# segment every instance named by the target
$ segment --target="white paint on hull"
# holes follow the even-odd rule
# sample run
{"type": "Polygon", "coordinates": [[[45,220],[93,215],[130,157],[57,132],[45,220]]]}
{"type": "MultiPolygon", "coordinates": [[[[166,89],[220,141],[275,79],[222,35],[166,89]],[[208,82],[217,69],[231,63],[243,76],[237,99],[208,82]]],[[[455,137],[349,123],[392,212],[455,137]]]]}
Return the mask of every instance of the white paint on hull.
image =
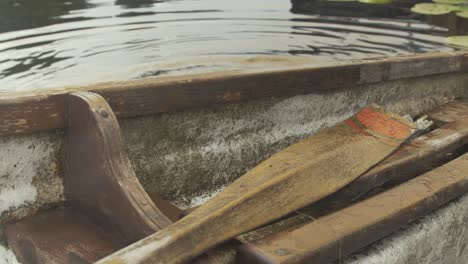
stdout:
{"type": "Polygon", "coordinates": [[[21,264],[16,258],[12,250],[2,246],[0,246],[0,264],[21,264]]]}
{"type": "Polygon", "coordinates": [[[14,218],[24,216],[34,211],[47,204],[61,201],[63,189],[61,179],[59,172],[58,152],[59,152],[61,136],[48,134],[39,134],[32,136],[18,136],[14,137],[0,138],[0,223],[9,218],[14,218]],[[11,217],[13,211],[15,216],[11,217]]]}
{"type": "Polygon", "coordinates": [[[384,106],[387,110],[401,114],[408,114],[412,116],[452,100],[456,97],[463,97],[467,95],[466,82],[468,78],[457,74],[457,78],[447,76],[382,83],[338,91],[303,95],[287,98],[268,99],[207,109],[179,112],[132,119],[122,122],[123,133],[128,144],[130,158],[137,175],[145,188],[158,193],[182,207],[192,206],[227,185],[263,160],[285,147],[316,132],[321,128],[330,126],[352,115],[365,106],[373,102],[384,106]]]}
{"type": "Polygon", "coordinates": [[[15,208],[24,203],[31,202],[36,199],[37,192],[36,188],[32,185],[32,181],[38,169],[35,160],[39,160],[49,154],[46,149],[48,147],[44,144],[38,144],[37,147],[33,147],[28,140],[16,139],[18,140],[6,141],[1,145],[2,153],[0,157],[0,214],[10,209],[15,208]]]}
{"type": "Polygon", "coordinates": [[[224,186],[220,188],[213,192],[207,192],[197,196],[191,199],[190,203],[188,205],[184,204],[182,204],[178,207],[184,210],[192,208],[197,207],[202,205],[208,201],[222,191],[225,187],[224,186]]]}
{"type": "MultiPolygon", "coordinates": [[[[144,188],[152,192],[156,192],[180,206],[186,207],[200,204],[260,162],[285,147],[317,131],[323,127],[329,126],[350,116],[367,104],[374,102],[383,106],[389,111],[413,115],[422,111],[426,111],[457,97],[468,97],[466,86],[468,79],[467,74],[448,74],[386,82],[339,90],[302,95],[289,98],[274,98],[202,109],[161,114],[151,116],[122,120],[121,125],[128,147],[131,163],[144,188]]],[[[44,206],[63,201],[63,193],[60,149],[63,141],[63,134],[48,133],[0,138],[0,224],[32,214],[44,206]]]]}

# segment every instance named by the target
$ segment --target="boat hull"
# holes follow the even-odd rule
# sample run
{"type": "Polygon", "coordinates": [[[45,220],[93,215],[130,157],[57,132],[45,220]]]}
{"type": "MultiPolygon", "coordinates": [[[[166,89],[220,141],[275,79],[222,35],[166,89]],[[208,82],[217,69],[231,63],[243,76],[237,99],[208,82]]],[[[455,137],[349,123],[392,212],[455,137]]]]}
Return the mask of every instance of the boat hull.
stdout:
{"type": "MultiPolygon", "coordinates": [[[[340,75],[323,75],[318,82],[309,82],[302,92],[260,96],[251,95],[251,99],[239,100],[237,92],[208,104],[205,102],[163,111],[155,103],[157,109],[136,114],[116,111],[125,141],[133,170],[148,193],[157,193],[182,208],[190,208],[201,204],[260,162],[287,146],[351,116],[367,104],[376,103],[390,111],[413,116],[459,98],[468,98],[468,79],[463,61],[457,64],[460,69],[444,72],[429,71],[423,74],[408,74],[403,69],[392,71],[385,78],[378,74],[378,63],[360,72],[361,78],[350,88],[342,81],[333,83],[333,87],[329,83],[340,75]]],[[[64,201],[61,156],[66,130],[60,122],[42,123],[32,126],[28,118],[20,119],[7,130],[4,122],[1,127],[4,135],[0,139],[0,191],[2,198],[0,225],[34,214],[41,209],[52,207],[64,201]]],[[[464,197],[427,221],[427,233],[436,239],[437,229],[433,226],[445,224],[449,221],[449,214],[455,213],[460,220],[468,217],[461,208],[466,208],[468,200],[464,197]]],[[[414,230],[406,235],[384,243],[388,252],[393,252],[392,245],[402,245],[419,241],[414,230]]],[[[459,249],[467,240],[448,238],[448,243],[439,246],[448,248],[455,243],[459,249]]],[[[468,221],[458,221],[452,225],[453,230],[466,230],[468,221]]],[[[114,101],[113,110],[118,109],[118,101],[114,89],[112,93],[104,90],[103,94],[112,94],[114,101]]],[[[8,105],[10,110],[16,99],[6,98],[0,105],[8,105]]],[[[290,81],[282,83],[283,89],[287,90],[287,84],[296,87],[292,76],[290,81]]],[[[233,87],[232,77],[226,77],[224,81],[233,87]]],[[[56,120],[67,118],[65,114],[56,120]]],[[[56,112],[45,113],[52,116],[56,112]]],[[[421,250],[429,246],[421,245],[421,250]]],[[[20,97],[18,105],[23,102],[20,97]]]]}

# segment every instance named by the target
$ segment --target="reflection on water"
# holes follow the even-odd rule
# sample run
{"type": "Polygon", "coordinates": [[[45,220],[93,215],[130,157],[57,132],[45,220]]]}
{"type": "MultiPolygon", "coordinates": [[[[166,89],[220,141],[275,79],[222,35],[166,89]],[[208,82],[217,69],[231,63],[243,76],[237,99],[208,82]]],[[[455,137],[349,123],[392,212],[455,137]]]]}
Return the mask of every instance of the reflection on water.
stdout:
{"type": "Polygon", "coordinates": [[[368,4],[359,2],[356,0],[323,0],[291,0],[292,4],[291,12],[299,13],[316,14],[329,16],[346,17],[368,17],[381,18],[404,19],[409,19],[418,18],[418,16],[410,11],[410,8],[416,3],[422,0],[412,0],[396,1],[391,4],[368,4]]]}
{"type": "Polygon", "coordinates": [[[84,84],[92,82],[140,78],[149,76],[182,74],[286,65],[310,64],[319,65],[353,59],[438,50],[453,50],[446,46],[444,36],[446,29],[421,22],[412,17],[403,20],[405,10],[397,6],[398,14],[389,16],[380,15],[374,16],[359,9],[353,10],[345,6],[332,8],[322,4],[314,14],[301,14],[290,12],[291,4],[288,0],[176,0],[170,1],[140,0],[2,0],[0,6],[0,91],[36,89],[52,86],[84,84]],[[331,13],[331,9],[343,13],[331,13]]]}
{"type": "Polygon", "coordinates": [[[160,1],[154,0],[118,0],[114,2],[116,3],[115,4],[123,7],[124,8],[135,8],[146,7],[150,7],[155,3],[165,2],[161,0],[160,1]]]}
{"type": "Polygon", "coordinates": [[[74,10],[90,8],[91,7],[86,0],[75,0],[71,1],[53,0],[42,0],[38,1],[30,0],[21,0],[17,1],[9,0],[2,0],[0,3],[0,32],[12,31],[31,28],[44,26],[56,23],[78,20],[80,18],[68,19],[62,16],[69,14],[70,11],[74,10]]]}

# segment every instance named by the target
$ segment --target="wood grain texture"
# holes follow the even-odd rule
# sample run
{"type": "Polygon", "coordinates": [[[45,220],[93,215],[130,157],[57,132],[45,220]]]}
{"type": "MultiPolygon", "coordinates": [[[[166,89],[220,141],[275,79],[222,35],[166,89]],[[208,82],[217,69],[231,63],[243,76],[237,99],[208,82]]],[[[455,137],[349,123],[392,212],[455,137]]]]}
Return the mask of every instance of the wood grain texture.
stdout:
{"type": "Polygon", "coordinates": [[[312,93],[324,93],[339,90],[353,89],[360,85],[368,84],[401,79],[468,71],[468,58],[464,52],[438,52],[382,59],[365,60],[339,65],[316,68],[300,68],[278,71],[262,71],[222,73],[163,78],[152,78],[121,82],[113,82],[87,86],[52,89],[48,89],[37,92],[24,92],[5,95],[0,96],[0,136],[33,132],[65,127],[67,120],[65,101],[66,94],[77,91],[93,91],[103,96],[109,103],[119,118],[130,117],[202,107],[273,97],[284,97],[312,93]]]}
{"type": "Polygon", "coordinates": [[[427,113],[428,118],[435,121],[438,126],[442,126],[444,124],[456,121],[456,120],[467,119],[468,117],[468,99],[461,99],[463,100],[458,100],[448,104],[439,107],[427,113]]]}
{"type": "Polygon", "coordinates": [[[464,119],[460,118],[410,142],[406,144],[380,164],[337,192],[300,211],[312,217],[319,217],[344,207],[359,199],[373,189],[383,186],[385,184],[397,184],[408,180],[416,176],[429,171],[449,161],[457,152],[461,148],[468,143],[468,119],[464,119]]]}
{"type": "MultiPolygon", "coordinates": [[[[462,149],[464,145],[468,144],[468,121],[466,108],[468,104],[467,100],[459,100],[448,103],[428,112],[430,119],[443,125],[436,129],[405,144],[393,154],[378,165],[335,193],[290,215],[282,220],[241,235],[235,239],[237,243],[249,243],[272,235],[276,233],[295,229],[310,221],[311,217],[317,218],[344,208],[354,203],[370,192],[387,184],[393,185],[406,181],[431,170],[453,159],[462,149]],[[446,119],[448,113],[450,120],[446,119]],[[442,118],[447,122],[442,122],[442,118]]],[[[197,257],[197,263],[209,263],[215,264],[222,263],[215,259],[204,256],[197,257]]],[[[228,256],[226,247],[221,249],[217,247],[207,252],[213,255],[228,256]]],[[[238,247],[235,243],[229,250],[235,253],[238,247]]],[[[197,208],[192,208],[183,213],[187,215],[197,208]]],[[[426,114],[422,112],[421,116],[426,114]]]]}
{"type": "Polygon", "coordinates": [[[345,256],[389,234],[402,226],[435,209],[468,191],[468,153],[459,158],[423,175],[413,179],[392,189],[337,212],[323,217],[304,226],[289,232],[279,233],[251,244],[243,246],[241,250],[243,258],[242,263],[328,263],[345,256]]]}
{"type": "Polygon", "coordinates": [[[337,191],[351,182],[391,154],[415,132],[413,125],[395,115],[386,113],[376,106],[368,106],[354,116],[338,124],[334,127],[321,130],[320,132],[283,150],[260,164],[230,185],[222,192],[187,216],[170,226],[98,262],[102,264],[107,263],[182,263],[202,253],[206,250],[228,239],[274,220],[337,191]]]}
{"type": "Polygon", "coordinates": [[[61,208],[39,213],[31,217],[26,218],[19,222],[8,225],[5,232],[9,247],[13,250],[19,262],[23,264],[79,264],[92,263],[109,254],[125,246],[124,240],[114,233],[98,226],[81,213],[71,208],[61,208]]]}
{"type": "Polygon", "coordinates": [[[67,96],[66,103],[68,107],[68,126],[64,149],[64,178],[66,205],[43,212],[8,225],[5,233],[9,244],[23,264],[58,264],[67,263],[80,264],[91,263],[157,231],[179,218],[180,210],[168,202],[163,200],[155,193],[147,194],[131,169],[117,120],[109,105],[101,96],[90,92],[76,92],[67,96]]]}
{"type": "MultiPolygon", "coordinates": [[[[451,102],[429,112],[432,120],[439,122],[438,118],[445,118],[449,114],[451,119],[438,128],[405,144],[393,154],[378,165],[335,193],[288,216],[287,218],[237,237],[238,243],[249,243],[266,237],[276,233],[295,229],[310,221],[311,217],[318,218],[349,206],[359,200],[370,192],[385,185],[393,185],[401,183],[436,168],[453,159],[463,148],[468,142],[468,122],[466,108],[468,100],[451,102]]],[[[219,263],[203,256],[198,258],[200,263],[219,263]]],[[[218,253],[218,247],[208,251],[212,254],[218,253]]],[[[184,212],[187,216],[194,208],[184,212]]],[[[237,248],[232,246],[231,251],[236,252],[237,248]]]]}
{"type": "Polygon", "coordinates": [[[286,219],[254,231],[239,238],[243,242],[248,242],[262,238],[271,234],[296,228],[302,225],[312,217],[317,218],[329,214],[346,207],[359,200],[373,190],[384,185],[390,186],[404,182],[444,164],[463,152],[463,148],[468,142],[468,120],[464,109],[468,105],[468,101],[454,101],[429,112],[430,118],[436,122],[441,122],[438,118],[442,118],[447,121],[437,128],[407,143],[381,163],[335,193],[315,203],[300,210],[286,219]],[[450,123],[446,118],[450,114],[450,123]]]}
{"type": "Polygon", "coordinates": [[[64,193],[67,200],[73,207],[81,210],[102,226],[107,226],[117,231],[130,243],[147,236],[169,225],[171,221],[154,203],[140,184],[133,171],[126,153],[123,140],[117,120],[110,107],[102,97],[96,94],[88,92],[78,92],[69,95],[69,123],[64,151],[65,175],[64,181],[65,189],[64,193]]]}
{"type": "Polygon", "coordinates": [[[42,95],[23,97],[19,97],[15,99],[0,99],[0,136],[5,135],[20,134],[48,130],[56,128],[62,128],[66,126],[67,115],[66,106],[66,95],[62,95],[42,95]]]}

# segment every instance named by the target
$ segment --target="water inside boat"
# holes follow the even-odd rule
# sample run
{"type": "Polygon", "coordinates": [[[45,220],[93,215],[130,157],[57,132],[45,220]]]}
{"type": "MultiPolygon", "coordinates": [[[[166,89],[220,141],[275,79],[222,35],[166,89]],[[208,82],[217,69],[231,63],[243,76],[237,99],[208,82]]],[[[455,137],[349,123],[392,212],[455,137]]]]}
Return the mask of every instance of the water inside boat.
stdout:
{"type": "Polygon", "coordinates": [[[0,92],[41,89],[52,86],[73,85],[112,80],[136,79],[151,76],[186,74],[308,64],[321,65],[340,63],[345,60],[434,51],[449,51],[457,48],[446,45],[448,29],[439,23],[433,23],[408,10],[416,3],[408,2],[401,8],[401,1],[389,8],[385,5],[349,6],[357,2],[344,1],[334,2],[326,1],[252,0],[231,1],[227,0],[177,0],[171,1],[149,0],[71,0],[67,1],[51,0],[9,0],[0,2],[0,92]]]}

